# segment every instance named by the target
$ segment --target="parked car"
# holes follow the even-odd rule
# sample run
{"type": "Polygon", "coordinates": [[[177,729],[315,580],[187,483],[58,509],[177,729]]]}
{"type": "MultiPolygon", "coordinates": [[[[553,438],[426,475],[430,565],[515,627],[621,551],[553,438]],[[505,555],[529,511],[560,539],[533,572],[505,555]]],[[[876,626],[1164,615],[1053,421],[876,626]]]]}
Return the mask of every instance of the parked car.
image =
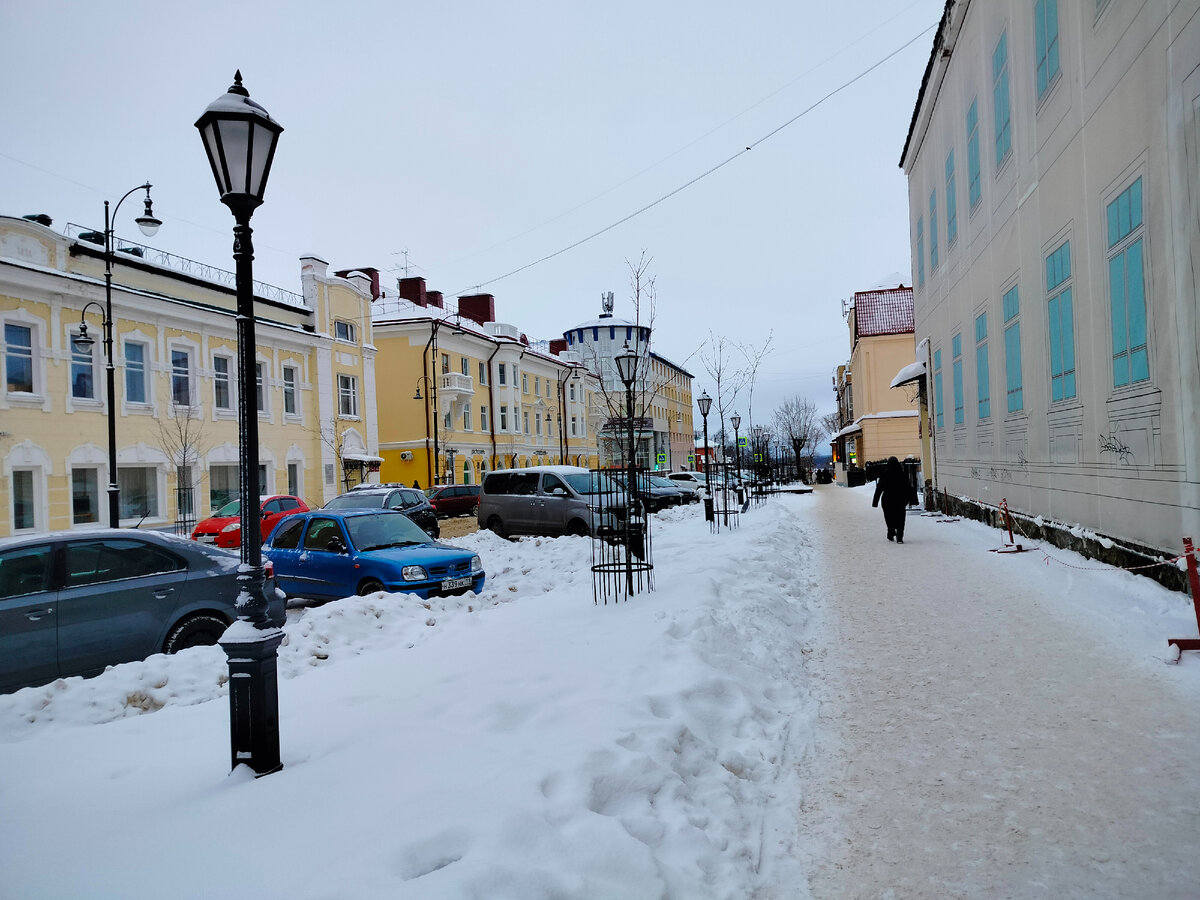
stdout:
{"type": "MultiPolygon", "coordinates": [[[[649,513],[655,513],[670,506],[681,505],[684,500],[681,491],[668,479],[643,473],[639,475],[635,495],[637,499],[649,513]]],[[[614,471],[611,477],[624,487],[625,481],[624,472],[614,471]]]]}
{"type": "Polygon", "coordinates": [[[698,500],[698,496],[693,492],[682,489],[674,482],[664,476],[650,475],[649,479],[652,490],[662,491],[665,496],[666,501],[661,508],[680,505],[698,500]]]}
{"type": "Polygon", "coordinates": [[[454,595],[482,589],[486,576],[479,556],[470,551],[435,542],[403,512],[383,509],[349,509],[332,511],[327,508],[290,517],[273,534],[264,548],[264,557],[272,563],[277,584],[286,595],[319,599],[334,599],[377,592],[414,593],[424,598],[454,595]]]}
{"type": "Polygon", "coordinates": [[[476,518],[480,527],[489,529],[501,536],[520,535],[593,535],[605,527],[615,531],[626,514],[625,488],[605,473],[594,473],[585,468],[569,466],[544,466],[495,471],[485,476],[476,518]]]}
{"type": "MultiPolygon", "coordinates": [[[[9,691],[69,676],[98,674],[108,666],[141,659],[158,652],[172,653],[194,646],[215,644],[236,615],[235,604],[240,592],[238,557],[221,549],[167,533],[126,529],[103,529],[32,535],[0,541],[0,691],[9,691]]],[[[283,624],[285,607],[268,580],[272,622],[283,624]]]]}
{"type": "MultiPolygon", "coordinates": [[[[225,549],[239,548],[241,541],[240,500],[235,499],[221,507],[214,515],[199,522],[192,533],[191,539],[198,542],[212,544],[225,549]]],[[[296,512],[308,511],[309,507],[301,498],[289,495],[273,495],[260,498],[261,516],[261,531],[260,542],[265,540],[281,519],[296,512]]]]}
{"type": "Polygon", "coordinates": [[[398,510],[406,515],[431,536],[435,538],[440,537],[440,528],[435,510],[426,496],[419,490],[401,485],[360,486],[327,502],[323,509],[340,511],[358,508],[398,510]]]}
{"type": "Polygon", "coordinates": [[[427,490],[426,495],[438,516],[443,517],[474,514],[478,505],[481,489],[479,485],[445,485],[427,490]]]}

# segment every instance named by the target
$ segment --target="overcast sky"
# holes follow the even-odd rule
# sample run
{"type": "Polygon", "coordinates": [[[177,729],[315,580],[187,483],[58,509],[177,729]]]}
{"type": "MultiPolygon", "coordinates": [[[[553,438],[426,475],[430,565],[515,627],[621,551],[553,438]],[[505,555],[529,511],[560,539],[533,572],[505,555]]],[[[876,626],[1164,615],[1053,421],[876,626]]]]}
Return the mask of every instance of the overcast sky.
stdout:
{"type": "MultiPolygon", "coordinates": [[[[600,313],[600,293],[614,291],[617,315],[632,316],[627,262],[647,252],[656,284],[654,348],[696,375],[696,391],[712,387],[698,350],[711,331],[759,347],[772,331],[774,351],[760,370],[752,416],[762,422],[783,399],[799,393],[832,410],[831,372],[850,352],[841,303],[856,291],[910,275],[906,183],[898,163],[942,1],[751,2],[739,9],[709,1],[580,3],[210,2],[194,5],[134,0],[101,4],[0,1],[0,214],[47,213],[59,231],[69,222],[103,229],[103,204],[148,179],[162,228],[149,244],[179,255],[231,270],[232,217],[220,203],[194,122],[240,70],[251,95],[284,127],[263,206],[254,216],[256,278],[298,292],[300,255],[317,254],[335,269],[371,266],[381,269],[389,295],[405,268],[448,296],[485,291],[496,295],[498,318],[546,340],[600,313]],[[805,114],[807,109],[878,62],[879,66],[805,114]],[[623,224],[612,225],[720,167],[623,224]],[[511,275],[606,228],[602,235],[511,275]]],[[[138,238],[136,194],[120,210],[115,232],[138,238]]]]}

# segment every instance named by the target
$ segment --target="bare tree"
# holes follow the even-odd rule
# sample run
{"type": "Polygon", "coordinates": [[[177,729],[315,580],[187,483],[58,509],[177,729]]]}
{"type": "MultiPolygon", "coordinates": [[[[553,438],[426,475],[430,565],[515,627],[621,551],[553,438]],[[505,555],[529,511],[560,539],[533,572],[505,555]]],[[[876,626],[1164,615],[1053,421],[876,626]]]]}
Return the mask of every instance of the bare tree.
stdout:
{"type": "Polygon", "coordinates": [[[176,467],[176,513],[177,523],[182,526],[194,522],[197,513],[195,491],[200,482],[203,458],[208,449],[205,439],[205,421],[191,406],[175,406],[171,416],[155,418],[159,447],[176,467]]]}
{"type": "Polygon", "coordinates": [[[798,467],[812,468],[813,460],[813,452],[822,435],[822,425],[818,419],[815,404],[797,394],[785,400],[773,413],[773,427],[780,440],[790,445],[798,467]]]}
{"type": "Polygon", "coordinates": [[[840,422],[837,412],[825,413],[821,418],[820,423],[826,437],[836,434],[840,429],[840,422]]]}
{"type": "Polygon", "coordinates": [[[746,359],[746,367],[745,372],[747,392],[747,407],[748,427],[753,427],[754,423],[753,406],[753,395],[759,369],[765,358],[770,354],[773,337],[773,329],[768,334],[761,347],[750,344],[740,344],[739,348],[746,359]]]}
{"type": "Polygon", "coordinates": [[[724,456],[727,443],[725,420],[732,410],[737,397],[747,383],[748,373],[746,369],[735,367],[732,358],[735,350],[741,350],[740,346],[723,336],[719,336],[710,331],[709,340],[700,352],[701,361],[712,382],[715,395],[713,399],[717,415],[717,429],[710,429],[710,435],[715,436],[724,456]]]}
{"type": "MultiPolygon", "coordinates": [[[[594,398],[597,407],[589,415],[597,425],[598,446],[604,446],[608,459],[620,459],[624,464],[626,453],[626,432],[629,417],[636,421],[650,417],[653,404],[665,385],[655,373],[647,346],[637,347],[636,342],[630,349],[637,351],[637,364],[632,393],[632,408],[628,408],[624,385],[612,358],[600,358],[597,346],[592,345],[588,368],[598,375],[597,392],[594,398]]],[[[633,325],[635,329],[653,329],[657,297],[654,277],[649,273],[653,258],[644,249],[637,260],[625,260],[630,273],[630,294],[633,305],[633,325]]]]}

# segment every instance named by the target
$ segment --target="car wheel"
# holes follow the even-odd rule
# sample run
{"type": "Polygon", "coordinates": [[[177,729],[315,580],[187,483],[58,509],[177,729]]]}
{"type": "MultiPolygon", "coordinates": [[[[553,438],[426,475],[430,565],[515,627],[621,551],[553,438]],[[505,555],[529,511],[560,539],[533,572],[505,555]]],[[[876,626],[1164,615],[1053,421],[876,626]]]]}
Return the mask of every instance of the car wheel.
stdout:
{"type": "Polygon", "coordinates": [[[568,523],[566,532],[568,535],[586,537],[590,536],[589,528],[586,523],[579,519],[574,519],[568,523]]]}
{"type": "Polygon", "coordinates": [[[497,516],[491,516],[487,523],[487,528],[499,537],[504,538],[507,536],[502,520],[497,516]]]}
{"type": "Polygon", "coordinates": [[[385,591],[384,585],[379,580],[371,578],[364,581],[360,584],[357,593],[360,596],[366,596],[375,593],[385,591]]]}
{"type": "Polygon", "coordinates": [[[172,654],[191,647],[216,645],[229,624],[219,616],[212,614],[199,614],[183,620],[170,631],[163,647],[165,653],[172,654]]]}

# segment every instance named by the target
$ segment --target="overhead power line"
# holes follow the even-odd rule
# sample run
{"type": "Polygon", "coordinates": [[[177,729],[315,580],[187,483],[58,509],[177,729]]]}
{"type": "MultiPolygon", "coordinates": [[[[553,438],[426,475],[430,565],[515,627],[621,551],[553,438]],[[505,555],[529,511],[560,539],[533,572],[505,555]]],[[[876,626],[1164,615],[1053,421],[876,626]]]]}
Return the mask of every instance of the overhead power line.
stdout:
{"type": "Polygon", "coordinates": [[[622,218],[572,243],[542,257],[499,276],[467,286],[454,292],[452,296],[472,289],[476,290],[520,273],[566,253],[618,227],[650,210],[718,171],[776,135],[873,71],[896,56],[935,28],[934,23],[850,79],[827,93],[809,106],[769,132],[720,162],[681,185],[622,218]]]}

